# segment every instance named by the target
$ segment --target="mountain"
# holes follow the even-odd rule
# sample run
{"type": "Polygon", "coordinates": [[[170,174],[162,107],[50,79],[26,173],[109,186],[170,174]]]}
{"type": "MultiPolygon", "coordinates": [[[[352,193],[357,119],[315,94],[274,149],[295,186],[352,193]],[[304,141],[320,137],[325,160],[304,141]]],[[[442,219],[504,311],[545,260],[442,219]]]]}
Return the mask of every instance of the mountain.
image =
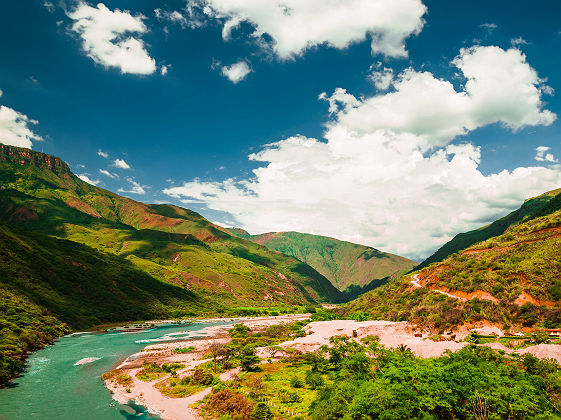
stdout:
{"type": "Polygon", "coordinates": [[[526,201],[510,224],[503,233],[472,245],[463,250],[418,271],[413,276],[405,276],[381,288],[362,296],[348,305],[346,312],[349,316],[406,320],[442,330],[466,324],[472,325],[478,322],[486,322],[506,329],[512,327],[561,327],[561,190],[555,190],[534,199],[526,201]],[[527,211],[531,202],[536,205],[532,211],[527,211]]]}
{"type": "Polygon", "coordinates": [[[311,266],[331,281],[333,285],[342,291],[350,287],[365,288],[373,284],[379,285],[397,273],[411,270],[417,263],[411,260],[392,254],[379,251],[374,248],[343,241],[328,237],[296,232],[275,232],[256,235],[251,235],[243,229],[235,228],[228,231],[233,234],[265,246],[269,249],[290,255],[311,266]]]}
{"type": "Polygon", "coordinates": [[[421,263],[417,268],[423,268],[433,263],[441,261],[450,255],[477,243],[502,234],[512,225],[523,220],[529,220],[549,213],[551,210],[559,207],[561,203],[561,190],[555,190],[527,200],[526,200],[520,208],[504,217],[488,225],[473,231],[458,234],[450,241],[445,244],[432,255],[421,263]]]}
{"type": "Polygon", "coordinates": [[[342,295],[326,278],[309,266],[296,259],[235,236],[192,211],[171,205],[149,205],[132,200],[86,183],[74,175],[63,161],[55,157],[16,147],[0,145],[0,349],[0,382],[18,369],[26,352],[44,345],[70,329],[87,328],[101,323],[176,316],[195,316],[203,313],[234,314],[232,307],[290,305],[341,301],[342,295]]]}

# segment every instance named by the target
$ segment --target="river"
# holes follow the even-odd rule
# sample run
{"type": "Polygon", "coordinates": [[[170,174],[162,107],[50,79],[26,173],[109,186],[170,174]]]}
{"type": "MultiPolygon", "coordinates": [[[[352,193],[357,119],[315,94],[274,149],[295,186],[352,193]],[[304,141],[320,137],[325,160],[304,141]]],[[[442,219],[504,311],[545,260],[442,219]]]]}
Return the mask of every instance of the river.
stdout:
{"type": "Polygon", "coordinates": [[[56,420],[90,420],[156,419],[160,417],[152,415],[133,403],[125,406],[115,402],[101,380],[101,374],[111,370],[127,357],[151,343],[205,336],[201,329],[214,325],[224,325],[230,322],[201,322],[189,324],[174,324],[161,326],[135,333],[77,333],[63,337],[53,345],[38,351],[29,357],[24,373],[8,387],[0,389],[0,420],[23,420],[27,419],[56,420]],[[83,358],[100,358],[90,363],[76,366],[75,363],[83,358]]]}

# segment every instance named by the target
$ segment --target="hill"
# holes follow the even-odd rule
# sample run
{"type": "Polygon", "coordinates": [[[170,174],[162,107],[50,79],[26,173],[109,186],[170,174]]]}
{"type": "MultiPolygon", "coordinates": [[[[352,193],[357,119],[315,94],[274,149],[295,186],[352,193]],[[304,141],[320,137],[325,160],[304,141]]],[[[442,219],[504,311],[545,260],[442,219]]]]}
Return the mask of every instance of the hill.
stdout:
{"type": "Polygon", "coordinates": [[[215,304],[185,289],[158,280],[138,269],[127,259],[98,251],[72,241],[58,239],[37,233],[28,232],[0,222],[0,383],[10,378],[20,367],[25,354],[53,341],[57,337],[74,329],[88,328],[94,325],[121,321],[171,317],[180,315],[187,316],[218,309],[215,304]]]}
{"type": "Polygon", "coordinates": [[[478,243],[418,271],[414,278],[405,276],[352,302],[346,310],[351,316],[406,320],[433,327],[440,330],[482,322],[490,323],[505,329],[513,327],[561,327],[561,200],[561,189],[539,196],[547,203],[509,226],[504,233],[478,243]]]}
{"type": "Polygon", "coordinates": [[[510,226],[524,220],[529,220],[549,213],[553,209],[558,208],[561,204],[561,190],[555,190],[527,200],[526,200],[520,208],[504,217],[488,225],[473,231],[458,234],[451,240],[444,245],[432,255],[421,263],[417,268],[423,268],[433,263],[441,261],[452,254],[467,248],[472,245],[503,234],[510,226]]]}
{"type": "Polygon", "coordinates": [[[25,354],[42,346],[72,329],[92,327],[101,323],[182,316],[195,316],[208,313],[234,315],[234,306],[277,306],[339,301],[342,295],[328,280],[312,268],[292,257],[271,251],[265,247],[229,234],[225,229],[211,223],[195,212],[175,206],[140,203],[88,184],[76,177],[61,159],[25,149],[0,144],[0,327],[0,384],[19,369],[25,354]]]}
{"type": "Polygon", "coordinates": [[[331,281],[333,285],[342,291],[349,288],[354,289],[362,289],[374,284],[378,286],[397,273],[411,270],[417,263],[413,261],[393,254],[382,252],[374,248],[343,241],[328,237],[296,232],[275,232],[256,235],[251,235],[243,229],[228,229],[231,233],[265,246],[269,249],[290,255],[311,266],[331,281]]]}
{"type": "Polygon", "coordinates": [[[26,149],[0,145],[0,213],[6,221],[27,229],[85,244],[93,248],[127,258],[139,268],[157,278],[186,288],[196,293],[213,294],[223,303],[279,302],[296,303],[338,301],[342,295],[321,274],[294,258],[273,252],[264,247],[229,234],[226,230],[208,221],[195,212],[172,205],[149,205],[126,198],[86,183],[76,177],[60,159],[26,149]]]}

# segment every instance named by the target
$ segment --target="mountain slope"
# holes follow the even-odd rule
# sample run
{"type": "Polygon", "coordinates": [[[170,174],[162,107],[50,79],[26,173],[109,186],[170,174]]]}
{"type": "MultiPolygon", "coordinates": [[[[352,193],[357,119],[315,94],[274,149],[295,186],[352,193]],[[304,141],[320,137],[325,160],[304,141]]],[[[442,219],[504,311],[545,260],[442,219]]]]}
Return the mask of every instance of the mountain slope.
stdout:
{"type": "Polygon", "coordinates": [[[20,369],[25,354],[51,342],[57,337],[74,329],[85,328],[104,323],[185,315],[193,316],[202,312],[218,311],[217,305],[184,289],[158,280],[138,269],[127,259],[98,251],[77,243],[27,231],[0,223],[0,383],[4,382],[20,369]]]}
{"type": "Polygon", "coordinates": [[[526,218],[510,225],[504,233],[473,245],[419,271],[416,276],[418,288],[413,284],[410,276],[406,276],[358,299],[348,306],[347,313],[353,316],[364,316],[397,320],[406,320],[443,329],[460,326],[465,323],[489,322],[500,327],[515,325],[519,327],[561,327],[561,212],[560,189],[541,196],[547,204],[528,214],[526,218]]]}
{"type": "Polygon", "coordinates": [[[332,284],[340,290],[344,290],[351,286],[366,286],[374,281],[386,280],[399,271],[408,271],[416,265],[414,261],[392,254],[379,251],[374,248],[322,236],[296,232],[275,232],[256,235],[251,235],[242,229],[228,229],[232,233],[265,246],[270,249],[295,257],[311,266],[330,280],[332,284]]]}
{"type": "Polygon", "coordinates": [[[450,255],[461,250],[465,249],[474,244],[502,234],[512,225],[524,220],[529,220],[549,213],[553,209],[557,207],[561,204],[561,190],[554,190],[533,198],[526,200],[520,208],[504,217],[484,227],[468,232],[458,234],[450,241],[445,244],[431,256],[421,263],[417,268],[423,268],[435,262],[441,261],[450,255]]]}
{"type": "Polygon", "coordinates": [[[273,252],[264,247],[231,235],[224,229],[209,222],[197,213],[179,207],[166,205],[149,205],[137,202],[88,184],[76,177],[61,159],[24,149],[0,145],[0,214],[4,220],[24,228],[82,243],[98,250],[115,254],[126,258],[139,268],[156,278],[188,289],[196,294],[208,296],[224,304],[260,304],[270,302],[300,303],[341,300],[341,295],[324,276],[294,258],[273,252]]]}

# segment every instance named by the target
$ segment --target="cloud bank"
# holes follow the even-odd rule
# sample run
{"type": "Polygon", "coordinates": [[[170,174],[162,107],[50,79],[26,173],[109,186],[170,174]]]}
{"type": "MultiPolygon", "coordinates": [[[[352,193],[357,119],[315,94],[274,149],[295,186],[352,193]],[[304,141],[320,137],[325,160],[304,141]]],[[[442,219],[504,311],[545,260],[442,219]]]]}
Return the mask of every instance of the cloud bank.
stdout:
{"type": "Polygon", "coordinates": [[[250,160],[261,163],[251,179],[206,182],[196,179],[179,186],[165,189],[163,193],[187,203],[202,203],[211,209],[229,213],[240,226],[253,233],[277,230],[293,230],[320,234],[369,245],[421,260],[458,232],[478,227],[518,207],[524,199],[561,186],[561,171],[555,167],[522,167],[485,176],[478,168],[481,158],[481,149],[469,143],[452,143],[455,138],[485,125],[497,123],[514,132],[525,127],[551,124],[557,116],[543,107],[541,80],[518,49],[477,46],[462,50],[452,62],[465,77],[464,86],[458,90],[449,82],[435,77],[430,73],[409,69],[396,76],[387,93],[359,99],[339,88],[333,96],[321,95],[328,102],[332,117],[326,128],[323,140],[296,135],[264,146],[262,150],[249,156],[250,160]]]}

